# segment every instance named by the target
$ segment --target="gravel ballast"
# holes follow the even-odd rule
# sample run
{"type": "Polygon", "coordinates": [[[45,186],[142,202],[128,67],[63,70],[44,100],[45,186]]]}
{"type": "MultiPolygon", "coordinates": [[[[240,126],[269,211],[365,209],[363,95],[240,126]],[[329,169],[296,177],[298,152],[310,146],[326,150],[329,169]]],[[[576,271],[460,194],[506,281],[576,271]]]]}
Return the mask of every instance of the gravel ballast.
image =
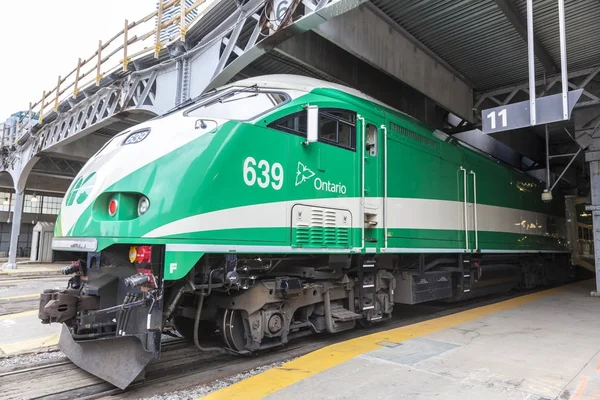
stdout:
{"type": "Polygon", "coordinates": [[[45,363],[53,361],[59,361],[64,359],[65,355],[60,351],[45,351],[47,352],[42,352],[26,354],[0,358],[0,372],[3,370],[11,370],[18,367],[31,367],[40,365],[41,363],[45,363]]]}
{"type": "Polygon", "coordinates": [[[144,397],[143,400],[182,400],[195,399],[209,394],[215,391],[222,389],[240,381],[250,378],[250,377],[266,371],[275,367],[279,367],[290,360],[274,363],[250,370],[246,372],[234,375],[224,379],[220,379],[206,385],[202,385],[183,390],[161,394],[158,394],[151,397],[144,397]]]}

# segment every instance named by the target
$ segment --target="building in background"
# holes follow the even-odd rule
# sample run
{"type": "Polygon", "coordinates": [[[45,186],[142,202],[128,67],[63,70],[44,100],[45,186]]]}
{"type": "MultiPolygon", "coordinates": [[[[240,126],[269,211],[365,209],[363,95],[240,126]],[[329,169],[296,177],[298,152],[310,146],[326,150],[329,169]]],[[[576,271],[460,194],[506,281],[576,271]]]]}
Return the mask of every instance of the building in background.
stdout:
{"type": "MultiPolygon", "coordinates": [[[[25,257],[29,258],[31,253],[32,235],[34,226],[41,221],[55,223],[63,198],[49,195],[41,195],[34,193],[26,193],[24,203],[21,230],[18,241],[17,250],[17,257],[21,258],[25,257]]],[[[15,194],[7,191],[0,193],[0,257],[4,258],[8,256],[10,242],[12,219],[14,208],[14,204],[15,194]]]]}
{"type": "MultiPolygon", "coordinates": [[[[173,24],[161,30],[160,35],[160,42],[170,39],[178,34],[180,29],[180,25],[179,23],[173,24]]],[[[180,13],[180,3],[167,9],[163,10],[162,19],[163,23],[171,19],[176,16],[180,13]]],[[[190,23],[198,14],[198,10],[197,8],[192,11],[185,16],[186,23],[190,23]]],[[[195,0],[185,0],[186,8],[189,8],[194,4],[195,0]]],[[[158,23],[158,19],[156,16],[155,21],[155,29],[158,23]]],[[[157,1],[156,5],[157,9],[159,4],[157,1]]]]}
{"type": "Polygon", "coordinates": [[[0,146],[10,146],[15,140],[18,127],[28,124],[33,124],[37,123],[38,113],[30,113],[26,111],[20,111],[15,113],[14,113],[5,121],[0,123],[0,146]]]}

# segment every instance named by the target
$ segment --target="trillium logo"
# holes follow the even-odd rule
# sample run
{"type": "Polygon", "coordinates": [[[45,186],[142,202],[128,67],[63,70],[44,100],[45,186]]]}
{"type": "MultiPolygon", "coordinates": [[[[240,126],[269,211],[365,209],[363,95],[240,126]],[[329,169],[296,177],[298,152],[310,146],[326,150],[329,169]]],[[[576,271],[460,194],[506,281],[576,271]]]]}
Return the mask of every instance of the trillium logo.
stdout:
{"type": "MultiPolygon", "coordinates": [[[[328,180],[324,180],[318,177],[313,180],[314,187],[316,190],[329,192],[334,193],[346,194],[347,190],[346,186],[340,182],[338,183],[332,182],[328,180]]],[[[295,185],[298,186],[303,183],[315,177],[315,173],[310,169],[300,162],[298,162],[297,168],[295,185]]]]}
{"type": "Polygon", "coordinates": [[[79,177],[74,183],[70,191],[67,196],[66,201],[66,206],[71,206],[75,203],[78,205],[83,203],[86,200],[93,189],[96,181],[96,174],[97,173],[93,172],[86,177],[79,177]]]}
{"type": "Polygon", "coordinates": [[[315,176],[315,173],[307,167],[300,162],[298,162],[296,177],[295,185],[297,186],[301,184],[315,176]]]}

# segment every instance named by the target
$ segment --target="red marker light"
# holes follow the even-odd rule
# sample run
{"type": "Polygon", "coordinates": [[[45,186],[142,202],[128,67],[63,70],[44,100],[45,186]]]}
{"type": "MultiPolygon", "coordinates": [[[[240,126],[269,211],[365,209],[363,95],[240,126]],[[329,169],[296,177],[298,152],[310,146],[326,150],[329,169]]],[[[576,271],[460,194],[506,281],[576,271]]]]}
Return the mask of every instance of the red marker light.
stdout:
{"type": "Polygon", "coordinates": [[[137,249],[137,262],[140,263],[150,263],[151,261],[151,251],[152,247],[150,246],[138,246],[137,249]]]}
{"type": "Polygon", "coordinates": [[[117,200],[113,198],[110,202],[109,204],[108,211],[110,216],[112,217],[116,214],[118,206],[118,204],[117,200]]]}

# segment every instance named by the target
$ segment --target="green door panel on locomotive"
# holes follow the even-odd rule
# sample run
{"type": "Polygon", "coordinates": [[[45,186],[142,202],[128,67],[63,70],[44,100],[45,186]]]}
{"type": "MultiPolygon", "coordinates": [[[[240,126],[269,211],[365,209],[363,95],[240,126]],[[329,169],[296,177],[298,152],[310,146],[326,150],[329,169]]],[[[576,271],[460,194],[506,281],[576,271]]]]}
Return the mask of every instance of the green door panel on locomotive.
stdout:
{"type": "Polygon", "coordinates": [[[517,288],[528,288],[571,279],[563,204],[557,195],[550,204],[540,201],[543,184],[354,89],[300,76],[278,75],[248,79],[211,91],[173,111],[117,135],[85,164],[66,196],[57,221],[53,247],[61,258],[73,261],[64,273],[73,274],[66,290],[49,290],[41,295],[39,316],[43,323],[63,323],[60,346],[67,356],[82,368],[124,389],[141,374],[149,361],[160,357],[162,334],[183,336],[205,351],[205,341],[219,336],[223,344],[218,350],[241,355],[286,344],[294,338],[310,334],[339,332],[391,318],[394,304],[413,304],[434,300],[452,301],[517,288]],[[102,361],[119,359],[118,367],[102,361]]]}

